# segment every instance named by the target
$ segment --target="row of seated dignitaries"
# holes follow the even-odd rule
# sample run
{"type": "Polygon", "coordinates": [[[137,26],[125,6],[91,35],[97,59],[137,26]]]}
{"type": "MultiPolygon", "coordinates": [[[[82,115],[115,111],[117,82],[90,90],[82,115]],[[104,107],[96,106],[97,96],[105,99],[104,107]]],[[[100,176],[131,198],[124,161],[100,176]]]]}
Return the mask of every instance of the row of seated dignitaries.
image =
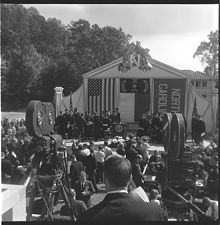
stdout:
{"type": "Polygon", "coordinates": [[[110,155],[104,162],[104,182],[106,190],[106,194],[105,198],[101,202],[85,211],[78,219],[79,222],[92,221],[107,221],[105,222],[113,221],[118,222],[153,221],[159,221],[163,219],[161,207],[157,204],[151,203],[146,202],[139,197],[132,195],[129,191],[133,189],[130,186],[132,182],[132,167],[130,161],[119,155],[110,155]]]}

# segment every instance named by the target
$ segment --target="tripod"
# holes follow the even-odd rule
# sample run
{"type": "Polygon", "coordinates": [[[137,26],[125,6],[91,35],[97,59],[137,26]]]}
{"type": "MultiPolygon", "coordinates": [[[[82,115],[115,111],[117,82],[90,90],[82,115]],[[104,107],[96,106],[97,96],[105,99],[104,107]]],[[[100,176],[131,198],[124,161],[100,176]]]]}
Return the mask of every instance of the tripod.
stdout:
{"type": "Polygon", "coordinates": [[[65,156],[65,152],[58,152],[58,156],[60,159],[61,164],[60,165],[61,167],[57,169],[56,174],[57,175],[38,175],[34,174],[33,179],[33,187],[30,196],[29,208],[27,214],[27,221],[30,221],[32,214],[34,202],[34,200],[38,192],[43,200],[44,205],[42,210],[40,219],[42,220],[46,219],[50,221],[54,221],[53,213],[54,205],[54,204],[60,193],[61,192],[63,198],[66,204],[69,206],[71,214],[71,219],[72,221],[76,221],[77,215],[76,209],[75,208],[74,201],[71,200],[71,196],[70,187],[68,180],[67,167],[67,159],[65,156]]]}

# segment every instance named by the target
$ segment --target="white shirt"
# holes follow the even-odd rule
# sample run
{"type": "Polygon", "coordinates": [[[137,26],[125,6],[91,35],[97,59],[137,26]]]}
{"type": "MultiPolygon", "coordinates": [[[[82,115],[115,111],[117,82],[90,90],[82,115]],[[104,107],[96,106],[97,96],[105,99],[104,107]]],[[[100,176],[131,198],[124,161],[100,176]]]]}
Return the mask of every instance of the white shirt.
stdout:
{"type": "Polygon", "coordinates": [[[124,190],[117,190],[113,191],[110,191],[105,194],[119,193],[128,193],[128,191],[124,190]]]}
{"type": "Polygon", "coordinates": [[[105,156],[105,157],[109,157],[108,156],[113,154],[112,151],[112,150],[110,147],[106,146],[105,146],[103,150],[104,150],[105,156]]]}
{"type": "Polygon", "coordinates": [[[82,155],[85,156],[89,156],[90,154],[90,150],[87,148],[83,149],[85,150],[81,150],[82,155]]]}
{"type": "Polygon", "coordinates": [[[100,151],[95,151],[94,154],[95,152],[95,156],[96,162],[103,163],[104,162],[105,154],[104,152],[100,151]]]}
{"type": "Polygon", "coordinates": [[[218,201],[212,201],[211,205],[209,206],[206,212],[206,215],[211,217],[215,220],[219,219],[218,218],[218,201]]]}

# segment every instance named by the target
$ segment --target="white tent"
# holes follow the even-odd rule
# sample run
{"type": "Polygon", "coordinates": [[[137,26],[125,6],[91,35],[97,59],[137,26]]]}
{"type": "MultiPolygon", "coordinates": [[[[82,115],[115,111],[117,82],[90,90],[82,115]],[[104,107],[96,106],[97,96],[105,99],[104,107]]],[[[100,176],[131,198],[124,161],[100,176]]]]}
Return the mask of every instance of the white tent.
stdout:
{"type": "Polygon", "coordinates": [[[144,72],[135,66],[126,72],[122,73],[118,70],[118,65],[123,62],[123,57],[83,75],[83,83],[80,88],[71,95],[63,98],[63,102],[61,108],[62,111],[69,108],[70,103],[72,98],[72,107],[81,112],[91,112],[95,109],[98,113],[104,110],[108,110],[112,111],[114,108],[118,108],[121,115],[122,120],[129,123],[134,123],[142,110],[147,109],[152,112],[162,110],[162,100],[166,100],[167,107],[165,111],[175,111],[172,107],[172,103],[180,106],[177,111],[181,111],[187,119],[188,131],[191,131],[191,121],[194,104],[196,98],[198,112],[203,118],[206,124],[207,132],[213,132],[216,128],[216,114],[218,99],[217,97],[213,97],[212,101],[207,101],[201,96],[199,94],[191,84],[189,79],[185,73],[177,69],[153,59],[149,60],[153,68],[148,72],[144,72]],[[149,91],[146,95],[139,95],[134,93],[123,93],[121,87],[122,81],[129,80],[145,80],[149,91]],[[166,96],[175,98],[170,100],[161,98],[166,96]],[[168,90],[160,90],[161,86],[168,87],[168,90]],[[178,89],[181,93],[178,95],[174,95],[178,89]],[[147,99],[143,104],[143,96],[147,99]]]}

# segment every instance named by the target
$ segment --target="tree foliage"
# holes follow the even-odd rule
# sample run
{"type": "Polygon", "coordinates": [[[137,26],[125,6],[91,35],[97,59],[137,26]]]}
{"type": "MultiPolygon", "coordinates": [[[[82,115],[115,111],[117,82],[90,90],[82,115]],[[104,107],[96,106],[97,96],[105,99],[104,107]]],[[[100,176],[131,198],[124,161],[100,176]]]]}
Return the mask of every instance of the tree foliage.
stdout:
{"type": "Polygon", "coordinates": [[[126,33],[120,28],[116,28],[108,26],[100,27],[96,24],[92,25],[86,20],[80,19],[77,21],[72,21],[65,27],[60,20],[53,18],[45,19],[35,7],[26,8],[19,4],[1,4],[1,84],[2,110],[16,108],[25,107],[28,102],[33,99],[38,99],[44,101],[52,101],[54,93],[54,87],[61,86],[64,88],[64,94],[67,95],[79,88],[82,83],[82,75],[87,72],[99,67],[116,59],[125,55],[134,48],[142,54],[145,52],[138,41],[135,45],[131,40],[132,36],[126,33]]]}
{"type": "Polygon", "coordinates": [[[202,63],[206,65],[204,72],[213,76],[214,77],[218,78],[218,71],[219,53],[219,33],[217,29],[214,33],[212,30],[208,36],[208,41],[202,41],[198,47],[193,57],[198,57],[201,61],[202,63]]]}

